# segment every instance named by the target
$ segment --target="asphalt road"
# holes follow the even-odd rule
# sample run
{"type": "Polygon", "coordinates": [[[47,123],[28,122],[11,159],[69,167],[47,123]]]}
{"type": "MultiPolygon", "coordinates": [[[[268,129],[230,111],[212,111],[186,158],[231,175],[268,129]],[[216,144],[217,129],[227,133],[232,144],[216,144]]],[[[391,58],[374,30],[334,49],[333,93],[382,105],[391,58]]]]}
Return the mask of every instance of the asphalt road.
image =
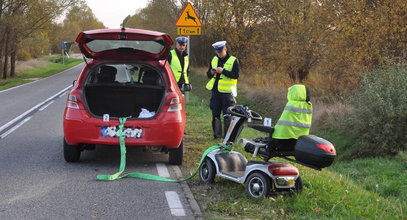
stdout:
{"type": "MultiPolygon", "coordinates": [[[[96,180],[96,174],[112,174],[118,171],[119,167],[120,153],[118,146],[97,146],[95,151],[86,151],[82,153],[80,163],[66,163],[63,157],[62,142],[63,138],[62,123],[62,117],[67,97],[66,92],[79,73],[82,64],[54,76],[12,89],[0,93],[0,219],[191,219],[202,218],[201,213],[186,183],[167,183],[136,179],[124,179],[106,182],[96,180]]],[[[127,148],[127,166],[125,172],[141,172],[164,176],[169,174],[171,179],[175,179],[180,176],[179,167],[167,165],[168,155],[162,154],[158,155],[135,148],[127,148]]]]}

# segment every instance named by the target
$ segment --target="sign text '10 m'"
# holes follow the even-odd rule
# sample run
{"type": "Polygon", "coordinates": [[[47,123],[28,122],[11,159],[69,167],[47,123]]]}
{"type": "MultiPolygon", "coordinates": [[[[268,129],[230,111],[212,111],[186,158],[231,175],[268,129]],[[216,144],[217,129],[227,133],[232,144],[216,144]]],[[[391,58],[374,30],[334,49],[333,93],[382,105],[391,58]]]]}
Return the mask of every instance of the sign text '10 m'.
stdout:
{"type": "Polygon", "coordinates": [[[178,31],[178,35],[201,35],[202,29],[201,27],[177,27],[178,31]]]}

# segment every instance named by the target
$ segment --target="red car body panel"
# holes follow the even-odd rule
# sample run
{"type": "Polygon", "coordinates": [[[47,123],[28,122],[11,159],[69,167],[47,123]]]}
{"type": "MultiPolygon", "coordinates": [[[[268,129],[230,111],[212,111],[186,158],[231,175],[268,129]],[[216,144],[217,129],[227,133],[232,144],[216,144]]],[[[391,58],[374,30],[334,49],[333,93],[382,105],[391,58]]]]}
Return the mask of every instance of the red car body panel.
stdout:
{"type": "MultiPolygon", "coordinates": [[[[149,119],[141,118],[128,118],[124,125],[125,127],[142,128],[142,134],[140,138],[126,138],[125,143],[129,146],[163,146],[169,148],[177,148],[180,144],[183,138],[186,119],[185,113],[184,98],[177,85],[176,81],[167,61],[159,59],[167,57],[160,53],[152,56],[149,60],[144,59],[136,59],[137,55],[132,58],[132,62],[141,62],[156,67],[161,70],[165,83],[165,94],[164,100],[154,117],[149,119]],[[168,111],[172,105],[179,105],[181,109],[174,111],[168,111]],[[171,103],[176,99],[179,103],[171,103]]],[[[119,138],[102,136],[101,131],[101,126],[116,126],[120,124],[117,118],[112,118],[108,121],[103,121],[102,117],[92,115],[87,108],[83,95],[84,87],[84,82],[91,68],[101,63],[108,61],[127,60],[128,56],[121,57],[117,55],[110,54],[110,60],[105,60],[107,54],[99,54],[90,52],[85,48],[81,47],[81,41],[87,33],[95,36],[99,33],[107,34],[115,33],[115,30],[96,30],[80,33],[77,39],[82,51],[93,57],[94,59],[87,61],[87,65],[82,69],[81,73],[69,94],[67,105],[65,108],[63,119],[63,129],[66,142],[70,145],[89,144],[114,145],[119,145],[119,138]],[[70,107],[71,103],[78,107],[78,109],[70,107]],[[103,56],[103,59],[98,59],[97,55],[103,56]]],[[[131,29],[130,33],[146,34],[146,38],[160,37],[166,40],[169,36],[163,33],[131,29]]],[[[171,46],[172,42],[171,37],[165,46],[164,51],[171,46]]]]}

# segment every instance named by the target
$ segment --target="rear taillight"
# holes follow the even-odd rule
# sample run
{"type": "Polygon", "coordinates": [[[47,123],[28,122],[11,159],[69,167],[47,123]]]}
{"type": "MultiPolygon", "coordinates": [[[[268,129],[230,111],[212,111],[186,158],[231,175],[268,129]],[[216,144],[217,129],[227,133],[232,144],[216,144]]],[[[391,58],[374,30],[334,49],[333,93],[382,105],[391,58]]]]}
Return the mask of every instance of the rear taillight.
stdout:
{"type": "Polygon", "coordinates": [[[329,144],[316,144],[316,146],[328,153],[331,154],[335,154],[336,156],[336,150],[333,145],[329,144]]]}
{"type": "Polygon", "coordinates": [[[298,169],[295,167],[291,165],[270,165],[268,168],[269,171],[272,175],[277,176],[293,176],[298,175],[298,169]]]}
{"type": "Polygon", "coordinates": [[[83,106],[80,100],[80,97],[78,92],[72,91],[71,91],[68,96],[67,105],[68,108],[77,109],[83,109],[83,106]]]}
{"type": "Polygon", "coordinates": [[[182,104],[179,97],[169,96],[168,97],[167,102],[168,107],[167,112],[174,112],[182,110],[182,104]]]}

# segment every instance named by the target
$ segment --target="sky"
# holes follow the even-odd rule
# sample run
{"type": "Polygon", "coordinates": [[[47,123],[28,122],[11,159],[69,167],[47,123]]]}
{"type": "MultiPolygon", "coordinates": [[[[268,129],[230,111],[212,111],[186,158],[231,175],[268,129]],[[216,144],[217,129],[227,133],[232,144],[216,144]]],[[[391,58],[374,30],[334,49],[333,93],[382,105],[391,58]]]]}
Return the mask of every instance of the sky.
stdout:
{"type": "Polygon", "coordinates": [[[99,21],[101,21],[106,27],[111,28],[120,28],[120,25],[126,16],[130,15],[134,15],[137,10],[146,7],[148,0],[90,0],[86,0],[87,5],[90,7],[93,13],[99,21]]]}

